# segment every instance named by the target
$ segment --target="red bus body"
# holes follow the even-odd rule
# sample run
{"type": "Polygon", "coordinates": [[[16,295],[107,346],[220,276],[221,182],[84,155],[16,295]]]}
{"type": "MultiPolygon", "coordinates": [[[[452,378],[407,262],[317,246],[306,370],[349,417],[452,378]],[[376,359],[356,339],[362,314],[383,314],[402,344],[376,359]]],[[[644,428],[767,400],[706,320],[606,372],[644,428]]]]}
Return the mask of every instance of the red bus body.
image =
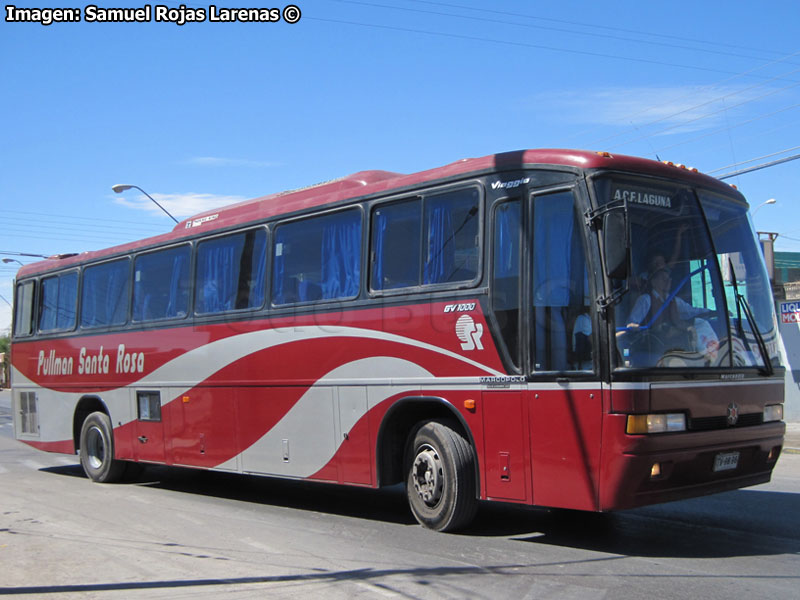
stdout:
{"type": "MultiPolygon", "coordinates": [[[[626,434],[627,415],[684,412],[693,423],[724,419],[731,404],[739,415],[761,415],[765,406],[783,403],[783,376],[747,374],[616,378],[609,359],[610,336],[596,331],[594,368],[576,377],[509,370],[491,315],[487,257],[475,282],[448,293],[445,288],[406,294],[372,295],[363,286],[356,300],[277,309],[269,306],[243,314],[188,318],[152,324],[131,324],[100,331],[75,329],[54,335],[15,336],[12,357],[15,414],[19,415],[24,392],[36,393],[36,430],[25,430],[15,417],[16,438],[41,450],[74,454],[79,448],[82,422],[92,411],[106,412],[113,426],[114,459],[377,487],[405,480],[407,437],[419,422],[434,420],[449,423],[462,432],[475,456],[476,495],[479,499],[596,511],[622,509],[738,488],[768,481],[783,442],[784,424],[780,421],[659,435],[626,434]],[[160,392],[161,421],[137,419],[137,390],[160,392]],[[737,467],[714,471],[715,456],[738,452],[737,467]],[[481,336],[466,341],[459,328],[465,314],[481,336]]],[[[157,247],[295,215],[414,193],[434,186],[474,180],[483,187],[485,215],[492,203],[490,180],[501,180],[507,196],[526,189],[525,172],[539,168],[569,177],[579,187],[588,172],[610,171],[643,174],[727,191],[727,186],[699,174],[646,160],[584,152],[543,150],[510,153],[463,161],[412,175],[368,171],[328,184],[262,198],[187,219],[168,234],[105,250],[41,262],[20,269],[18,282],[157,247]]]]}

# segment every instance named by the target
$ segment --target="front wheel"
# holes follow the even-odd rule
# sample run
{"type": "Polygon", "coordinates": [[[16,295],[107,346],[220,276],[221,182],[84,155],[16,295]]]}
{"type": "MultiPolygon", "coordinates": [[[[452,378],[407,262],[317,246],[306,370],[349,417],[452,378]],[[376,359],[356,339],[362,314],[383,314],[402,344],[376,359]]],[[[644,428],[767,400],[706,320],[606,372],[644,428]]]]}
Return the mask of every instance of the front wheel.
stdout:
{"type": "Polygon", "coordinates": [[[477,497],[474,453],[468,441],[460,434],[447,424],[439,422],[429,422],[420,426],[413,435],[407,456],[406,492],[411,510],[415,517],[422,525],[437,531],[452,531],[466,526],[473,518],[477,509],[477,497]]]}
{"type": "Polygon", "coordinates": [[[112,424],[109,416],[102,412],[94,412],[89,415],[83,423],[80,436],[80,458],[81,464],[87,476],[95,482],[106,483],[111,483],[121,480],[127,466],[125,462],[114,459],[114,445],[112,424]]]}

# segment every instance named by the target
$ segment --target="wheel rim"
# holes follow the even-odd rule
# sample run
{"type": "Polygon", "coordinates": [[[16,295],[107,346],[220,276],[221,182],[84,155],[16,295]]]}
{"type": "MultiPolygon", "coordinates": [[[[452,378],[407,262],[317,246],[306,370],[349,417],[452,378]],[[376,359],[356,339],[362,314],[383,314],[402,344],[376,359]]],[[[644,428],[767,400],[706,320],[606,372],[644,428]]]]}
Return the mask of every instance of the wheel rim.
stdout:
{"type": "Polygon", "coordinates": [[[422,501],[428,506],[434,506],[441,500],[444,482],[442,462],[436,450],[428,444],[419,448],[412,467],[412,479],[414,488],[422,501]]]}
{"type": "Polygon", "coordinates": [[[89,466],[93,469],[98,469],[103,465],[106,454],[106,446],[104,438],[101,431],[96,427],[92,427],[87,433],[86,443],[87,447],[87,455],[89,466]]]}

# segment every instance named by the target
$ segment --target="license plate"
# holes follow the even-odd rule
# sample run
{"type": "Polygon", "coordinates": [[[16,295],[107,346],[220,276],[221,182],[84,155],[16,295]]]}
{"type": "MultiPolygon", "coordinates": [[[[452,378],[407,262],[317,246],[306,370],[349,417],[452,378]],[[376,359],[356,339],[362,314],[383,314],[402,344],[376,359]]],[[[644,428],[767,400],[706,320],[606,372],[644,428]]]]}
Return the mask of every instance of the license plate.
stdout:
{"type": "Polygon", "coordinates": [[[737,468],[740,454],[739,452],[730,452],[726,453],[720,453],[716,455],[714,463],[713,471],[716,472],[735,469],[737,468]]]}

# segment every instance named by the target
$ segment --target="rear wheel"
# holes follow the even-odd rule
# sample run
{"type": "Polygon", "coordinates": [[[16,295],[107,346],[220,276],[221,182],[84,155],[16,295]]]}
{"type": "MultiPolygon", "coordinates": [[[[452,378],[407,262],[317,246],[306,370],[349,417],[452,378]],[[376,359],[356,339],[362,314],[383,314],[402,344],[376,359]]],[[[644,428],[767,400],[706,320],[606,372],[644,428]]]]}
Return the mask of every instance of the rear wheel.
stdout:
{"type": "Polygon", "coordinates": [[[96,482],[109,483],[120,481],[127,467],[125,462],[114,459],[114,450],[113,431],[110,417],[102,412],[94,412],[89,415],[83,423],[80,438],[80,459],[82,467],[89,478],[96,482]]]}
{"type": "Polygon", "coordinates": [[[412,436],[407,455],[406,491],[410,507],[416,519],[424,526],[439,531],[452,531],[466,526],[473,518],[477,509],[475,466],[474,454],[468,441],[446,422],[428,422],[419,427],[412,436]]]}

